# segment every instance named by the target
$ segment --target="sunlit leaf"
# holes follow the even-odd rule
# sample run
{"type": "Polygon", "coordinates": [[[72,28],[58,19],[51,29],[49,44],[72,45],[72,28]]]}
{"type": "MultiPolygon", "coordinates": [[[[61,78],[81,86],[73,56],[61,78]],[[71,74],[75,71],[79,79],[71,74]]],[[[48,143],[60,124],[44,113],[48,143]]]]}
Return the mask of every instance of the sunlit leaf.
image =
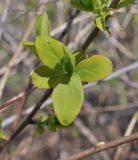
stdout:
{"type": "Polygon", "coordinates": [[[109,75],[112,71],[112,62],[107,57],[100,55],[96,55],[94,56],[93,56],[82,61],[76,66],[76,72],[79,74],[82,81],[91,82],[103,79],[104,78],[109,75]]]}
{"type": "Polygon", "coordinates": [[[42,35],[49,36],[50,34],[50,29],[51,31],[50,27],[50,23],[48,17],[46,13],[43,13],[43,14],[37,17],[36,26],[36,35],[38,36],[42,35]]]}
{"type": "Polygon", "coordinates": [[[101,4],[106,2],[103,0],[103,2],[100,0],[71,0],[71,4],[76,8],[80,9],[81,10],[88,11],[92,11],[90,12],[97,10],[95,9],[99,9],[99,7],[103,5],[101,4]]]}
{"type": "Polygon", "coordinates": [[[100,30],[104,30],[104,26],[102,17],[98,16],[95,18],[95,21],[96,27],[100,29],[100,30]]]}
{"type": "Polygon", "coordinates": [[[33,71],[32,71],[31,75],[32,79],[32,83],[39,88],[52,88],[56,87],[59,83],[65,83],[65,84],[69,81],[70,77],[70,75],[69,75],[63,71],[61,67],[63,66],[58,66],[54,69],[53,70],[48,68],[49,67],[42,65],[44,66],[40,66],[38,67],[33,71]]]}
{"type": "Polygon", "coordinates": [[[52,96],[55,113],[58,119],[62,125],[67,126],[71,124],[74,120],[80,111],[83,101],[84,96],[83,93],[83,89],[80,78],[79,77],[77,74],[73,74],[73,75],[68,84],[64,85],[65,84],[60,84],[55,88],[52,96]]]}
{"type": "Polygon", "coordinates": [[[29,48],[35,53],[36,53],[35,43],[31,41],[24,41],[20,43],[22,44],[20,45],[22,45],[29,48]]]}
{"type": "Polygon", "coordinates": [[[64,55],[64,44],[63,44],[57,40],[55,40],[55,39],[48,36],[40,36],[36,38],[36,40],[35,44],[38,56],[42,62],[50,68],[54,69],[58,62],[59,64],[64,55]]]}

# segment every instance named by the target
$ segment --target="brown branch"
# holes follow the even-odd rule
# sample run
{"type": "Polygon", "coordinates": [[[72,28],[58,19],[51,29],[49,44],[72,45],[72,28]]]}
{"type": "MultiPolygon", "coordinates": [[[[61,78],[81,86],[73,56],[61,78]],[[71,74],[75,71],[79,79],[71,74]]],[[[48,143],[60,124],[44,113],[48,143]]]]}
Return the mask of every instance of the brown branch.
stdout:
{"type": "Polygon", "coordinates": [[[120,145],[135,141],[138,141],[138,132],[134,134],[132,134],[132,135],[121,138],[118,140],[112,141],[100,147],[94,147],[90,149],[84,151],[76,155],[72,156],[68,158],[65,159],[68,160],[80,160],[89,156],[91,156],[95,154],[109,149],[120,146],[120,145]]]}
{"type": "Polygon", "coordinates": [[[16,118],[13,124],[13,129],[16,129],[18,124],[20,120],[21,113],[27,101],[28,97],[27,95],[28,91],[30,91],[33,87],[31,80],[31,79],[30,77],[29,82],[24,92],[24,95],[21,99],[21,101],[18,108],[17,109],[16,118]]]}

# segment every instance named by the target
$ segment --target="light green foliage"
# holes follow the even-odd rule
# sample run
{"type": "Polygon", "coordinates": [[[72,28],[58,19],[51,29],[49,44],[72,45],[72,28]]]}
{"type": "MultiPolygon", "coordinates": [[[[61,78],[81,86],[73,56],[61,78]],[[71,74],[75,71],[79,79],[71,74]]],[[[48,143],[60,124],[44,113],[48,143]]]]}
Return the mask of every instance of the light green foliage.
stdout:
{"type": "Polygon", "coordinates": [[[34,85],[40,88],[52,88],[56,87],[59,83],[67,83],[70,77],[69,77],[68,73],[64,71],[61,65],[57,65],[53,70],[44,65],[42,66],[37,67],[33,72],[32,70],[32,81],[34,85]]]}
{"type": "Polygon", "coordinates": [[[69,85],[60,84],[55,88],[52,96],[53,100],[54,107],[55,113],[57,116],[62,125],[67,126],[73,122],[73,121],[76,117],[80,111],[83,101],[83,89],[82,84],[80,78],[77,74],[73,74],[73,75],[70,80],[68,84],[69,85]]]}
{"type": "Polygon", "coordinates": [[[54,69],[57,63],[61,63],[60,62],[64,55],[64,45],[60,42],[56,40],[55,39],[48,36],[40,36],[36,38],[35,45],[38,56],[43,63],[49,67],[49,68],[54,69]]]}
{"type": "MultiPolygon", "coordinates": [[[[36,50],[38,57],[43,64],[32,71],[31,78],[32,76],[32,83],[36,86],[40,88],[54,88],[52,96],[55,115],[51,116],[50,114],[47,122],[50,130],[55,131],[60,122],[62,128],[64,126],[69,126],[74,120],[78,114],[80,112],[84,97],[83,90],[82,81],[91,82],[95,81],[100,80],[110,74],[112,70],[112,65],[111,61],[107,58],[103,56],[97,55],[86,59],[83,52],[79,51],[74,55],[64,44],[57,40],[51,37],[45,32],[40,32],[36,38],[35,43],[26,43],[26,45],[34,46],[36,50]]],[[[42,24],[45,24],[45,27],[40,25],[40,24],[36,26],[38,31],[43,28],[48,27],[49,22],[43,23],[45,20],[45,16],[42,15],[41,18],[39,17],[37,21],[40,23],[40,19],[42,24]]],[[[92,7],[93,5],[95,12],[101,3],[101,1],[97,0],[90,4],[92,7]]],[[[43,132],[43,126],[39,122],[38,127],[38,132],[43,132]]],[[[102,29],[102,26],[100,27],[100,22],[97,22],[97,25],[102,29]]],[[[88,1],[83,1],[87,6],[88,1]]],[[[49,30],[49,28],[46,29],[49,30]]]]}
{"type": "Polygon", "coordinates": [[[104,28],[104,26],[102,18],[99,16],[98,15],[95,19],[95,23],[97,27],[101,30],[105,29],[104,28]]]}
{"type": "Polygon", "coordinates": [[[112,72],[112,63],[107,57],[100,55],[97,55],[93,56],[82,61],[76,66],[76,71],[79,75],[82,81],[91,82],[103,79],[104,78],[112,72]]]}
{"type": "Polygon", "coordinates": [[[40,42],[36,43],[36,49],[40,50],[39,51],[37,56],[41,58],[40,59],[45,65],[38,67],[33,71],[32,72],[32,80],[34,85],[40,88],[52,88],[56,87],[59,83],[67,84],[73,72],[75,65],[75,59],[73,55],[74,54],[70,54],[68,49],[60,42],[50,37],[46,37],[40,36],[42,37],[38,37],[38,41],[37,39],[35,40],[40,42]],[[48,39],[52,40],[51,41],[51,43],[46,43],[44,42],[48,39]]]}
{"type": "MultiPolygon", "coordinates": [[[[41,14],[41,15],[37,17],[36,24],[36,36],[41,36],[41,35],[45,36],[49,36],[50,35],[51,27],[50,26],[50,22],[46,13],[45,13],[41,14]]],[[[26,42],[22,42],[21,44],[27,47],[31,48],[31,49],[36,55],[37,56],[36,52],[35,43],[36,42],[28,41],[24,41],[26,42]]]]}
{"type": "Polygon", "coordinates": [[[50,34],[50,29],[51,31],[50,27],[50,23],[48,17],[46,13],[43,14],[39,16],[38,17],[36,23],[36,35],[38,36],[42,35],[45,36],[49,36],[50,34]]]}
{"type": "Polygon", "coordinates": [[[26,46],[24,47],[28,47],[35,53],[36,53],[35,44],[34,42],[30,41],[26,41],[24,42],[23,42],[20,44],[26,46]]]}

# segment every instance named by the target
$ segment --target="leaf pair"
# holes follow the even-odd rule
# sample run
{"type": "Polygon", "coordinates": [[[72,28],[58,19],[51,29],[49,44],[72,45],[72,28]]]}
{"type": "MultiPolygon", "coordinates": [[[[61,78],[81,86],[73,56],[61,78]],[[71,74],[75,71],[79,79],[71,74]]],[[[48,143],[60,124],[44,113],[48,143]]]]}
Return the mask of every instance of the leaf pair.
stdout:
{"type": "Polygon", "coordinates": [[[54,108],[55,113],[60,123],[64,126],[69,126],[74,120],[78,114],[80,112],[84,97],[82,82],[81,81],[87,82],[91,82],[96,81],[102,79],[112,72],[112,64],[109,59],[105,57],[100,55],[96,55],[86,59],[81,59],[78,63],[76,60],[76,55],[69,51],[67,47],[62,43],[55,39],[49,36],[49,32],[48,26],[49,22],[47,22],[47,16],[42,15],[42,17],[39,17],[38,22],[39,22],[36,29],[38,34],[34,43],[34,46],[37,56],[44,65],[38,67],[33,71],[31,75],[32,77],[32,81],[34,85],[40,88],[54,88],[52,96],[54,108]],[[45,23],[45,27],[43,26],[45,23]]]}

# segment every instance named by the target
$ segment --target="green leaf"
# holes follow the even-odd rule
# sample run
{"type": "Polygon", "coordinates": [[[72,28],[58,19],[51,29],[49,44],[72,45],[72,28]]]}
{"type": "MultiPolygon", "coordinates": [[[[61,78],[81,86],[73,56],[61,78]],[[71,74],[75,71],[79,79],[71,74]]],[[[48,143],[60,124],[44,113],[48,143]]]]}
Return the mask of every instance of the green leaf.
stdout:
{"type": "Polygon", "coordinates": [[[46,125],[48,121],[48,114],[44,113],[38,118],[37,123],[37,124],[44,125],[46,125]]]}
{"type": "Polygon", "coordinates": [[[92,1],[88,0],[71,0],[71,3],[75,8],[86,11],[92,11],[93,7],[92,1]]]}
{"type": "Polygon", "coordinates": [[[21,46],[22,45],[26,47],[29,47],[35,54],[36,52],[35,43],[31,41],[25,41],[21,42],[21,46]]]}
{"type": "Polygon", "coordinates": [[[38,56],[43,63],[49,67],[49,68],[54,69],[58,62],[59,64],[64,55],[64,44],[55,39],[48,36],[40,36],[36,38],[35,46],[37,51],[38,56]]]}
{"type": "Polygon", "coordinates": [[[91,12],[96,10],[97,9],[98,9],[103,5],[101,4],[106,2],[99,0],[71,0],[71,4],[76,8],[80,9],[81,10],[87,11],[91,11],[91,12]]]}
{"type": "Polygon", "coordinates": [[[68,84],[64,85],[65,84],[59,84],[54,90],[52,96],[55,113],[59,121],[63,126],[67,126],[71,124],[74,120],[80,111],[83,101],[84,96],[83,93],[83,87],[80,79],[78,75],[74,73],[70,80],[68,84]]]}
{"type": "Polygon", "coordinates": [[[86,58],[87,55],[86,55],[85,51],[81,50],[78,50],[74,52],[75,60],[76,65],[77,64],[81,61],[86,58]]]}
{"type": "Polygon", "coordinates": [[[82,81],[91,82],[92,82],[103,79],[104,78],[109,75],[112,71],[112,62],[107,57],[100,55],[97,55],[93,56],[82,61],[76,66],[76,73],[79,74],[82,81]]]}
{"type": "Polygon", "coordinates": [[[70,79],[70,75],[62,70],[62,66],[58,65],[53,70],[49,68],[46,66],[43,65],[38,67],[33,71],[32,71],[31,75],[32,79],[32,82],[36,87],[41,88],[52,88],[56,87],[59,83],[63,83],[64,84],[68,83],[69,79],[70,79]]]}
{"type": "Polygon", "coordinates": [[[98,14],[97,12],[97,15],[95,19],[95,21],[96,27],[103,31],[104,30],[106,30],[106,22],[105,21],[107,16],[111,15],[113,13],[113,9],[110,8],[105,6],[105,7],[102,8],[99,12],[98,14]]]}
{"type": "Polygon", "coordinates": [[[63,57],[67,57],[65,58],[69,60],[68,61],[69,66],[68,67],[72,68],[69,70],[74,70],[75,68],[75,55],[71,52],[70,52],[68,48],[64,46],[64,52],[65,56],[63,57]],[[69,65],[69,63],[70,63],[70,64],[69,65]]]}
{"type": "Polygon", "coordinates": [[[71,58],[67,56],[65,56],[62,61],[62,64],[61,64],[63,67],[63,71],[69,75],[71,76],[73,72],[74,69],[71,58]]]}
{"type": "Polygon", "coordinates": [[[48,36],[50,35],[50,29],[51,31],[50,27],[50,23],[48,17],[46,13],[43,13],[43,14],[37,17],[36,26],[36,35],[39,36],[41,35],[48,36]]]}
{"type": "Polygon", "coordinates": [[[50,131],[55,132],[56,132],[57,129],[59,125],[59,122],[56,116],[54,115],[51,116],[50,114],[48,121],[48,126],[50,130],[50,131]]]}
{"type": "Polygon", "coordinates": [[[127,6],[128,5],[132,4],[137,0],[121,0],[119,4],[117,5],[116,9],[119,9],[127,6]]]}
{"type": "Polygon", "coordinates": [[[38,135],[42,135],[44,133],[45,129],[43,125],[39,124],[37,124],[36,128],[36,132],[38,135]]]}
{"type": "Polygon", "coordinates": [[[103,20],[101,16],[97,16],[95,19],[95,23],[96,27],[103,31],[104,29],[104,25],[103,20]]]}

